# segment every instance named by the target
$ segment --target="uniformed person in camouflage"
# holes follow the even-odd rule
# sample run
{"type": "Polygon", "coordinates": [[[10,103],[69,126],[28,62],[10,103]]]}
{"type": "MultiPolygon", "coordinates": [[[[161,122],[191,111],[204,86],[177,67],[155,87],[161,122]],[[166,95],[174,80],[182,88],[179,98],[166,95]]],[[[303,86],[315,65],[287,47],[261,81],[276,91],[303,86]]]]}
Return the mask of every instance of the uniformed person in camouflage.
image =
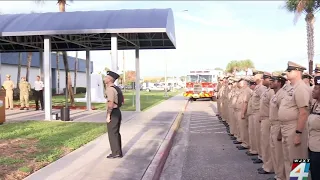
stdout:
{"type": "Polygon", "coordinates": [[[31,90],[31,86],[29,82],[27,82],[25,77],[21,77],[21,82],[19,83],[20,95],[20,101],[21,107],[20,105],[20,110],[24,110],[26,108],[28,111],[29,109],[29,94],[31,90]]]}

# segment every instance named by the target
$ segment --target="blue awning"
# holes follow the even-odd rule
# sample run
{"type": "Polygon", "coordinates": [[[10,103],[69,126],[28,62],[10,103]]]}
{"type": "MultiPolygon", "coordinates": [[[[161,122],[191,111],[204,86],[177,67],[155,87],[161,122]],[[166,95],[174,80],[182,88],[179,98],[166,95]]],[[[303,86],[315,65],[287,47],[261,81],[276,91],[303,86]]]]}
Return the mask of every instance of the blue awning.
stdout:
{"type": "Polygon", "coordinates": [[[43,40],[44,36],[50,36],[52,43],[51,47],[53,51],[80,51],[88,49],[93,50],[110,50],[111,46],[111,33],[118,34],[118,50],[135,49],[136,45],[141,49],[175,49],[176,45],[175,29],[172,9],[137,9],[135,10],[118,10],[96,11],[89,11],[45,13],[17,14],[0,15],[0,51],[6,52],[38,51],[43,49],[43,40]]]}

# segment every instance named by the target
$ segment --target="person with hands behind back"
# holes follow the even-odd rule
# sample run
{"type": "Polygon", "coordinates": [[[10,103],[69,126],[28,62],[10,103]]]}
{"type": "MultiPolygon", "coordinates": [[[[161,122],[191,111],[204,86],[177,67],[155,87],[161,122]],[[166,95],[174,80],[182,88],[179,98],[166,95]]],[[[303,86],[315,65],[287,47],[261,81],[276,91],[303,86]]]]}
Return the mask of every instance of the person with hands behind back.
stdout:
{"type": "Polygon", "coordinates": [[[122,107],[123,100],[123,96],[122,92],[119,87],[115,86],[114,83],[119,77],[120,76],[116,73],[111,71],[107,71],[107,75],[106,75],[104,80],[106,85],[106,91],[107,101],[106,105],[107,111],[107,117],[106,117],[108,133],[110,146],[111,150],[111,154],[106,157],[111,159],[116,158],[122,158],[123,154],[122,153],[122,145],[121,141],[120,128],[122,117],[120,109],[121,105],[122,107]]]}

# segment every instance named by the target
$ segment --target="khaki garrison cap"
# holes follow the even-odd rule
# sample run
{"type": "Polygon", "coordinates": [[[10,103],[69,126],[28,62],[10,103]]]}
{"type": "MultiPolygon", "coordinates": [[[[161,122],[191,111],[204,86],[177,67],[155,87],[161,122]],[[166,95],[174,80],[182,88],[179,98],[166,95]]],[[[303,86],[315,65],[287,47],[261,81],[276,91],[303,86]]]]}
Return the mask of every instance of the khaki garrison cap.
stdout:
{"type": "Polygon", "coordinates": [[[7,73],[6,77],[9,78],[12,76],[8,74],[7,73]]]}
{"type": "Polygon", "coordinates": [[[305,69],[306,71],[306,68],[298,64],[291,61],[288,61],[288,66],[286,71],[288,72],[293,70],[302,71],[302,73],[305,69]]]}
{"type": "Polygon", "coordinates": [[[319,73],[320,71],[320,64],[316,64],[315,71],[314,69],[315,73],[319,73]]]}
{"type": "Polygon", "coordinates": [[[303,72],[302,79],[307,79],[305,78],[309,79],[312,79],[313,77],[309,74],[305,72],[304,74],[303,72]]]}

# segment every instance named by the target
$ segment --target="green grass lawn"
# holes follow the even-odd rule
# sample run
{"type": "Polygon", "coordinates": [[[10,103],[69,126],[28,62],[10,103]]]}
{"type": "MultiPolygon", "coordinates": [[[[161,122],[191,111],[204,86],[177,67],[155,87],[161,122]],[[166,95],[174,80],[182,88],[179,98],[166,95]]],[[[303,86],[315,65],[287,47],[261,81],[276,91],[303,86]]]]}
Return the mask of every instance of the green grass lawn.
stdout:
{"type": "MultiPolygon", "coordinates": [[[[141,105],[141,110],[146,110],[146,109],[155,105],[161,102],[178,94],[182,92],[181,91],[173,92],[168,92],[168,98],[164,97],[164,93],[163,91],[153,92],[140,91],[141,105]]],[[[123,106],[122,105],[121,110],[126,111],[134,111],[135,109],[134,100],[135,102],[135,95],[133,91],[126,91],[128,92],[124,92],[125,102],[123,106]]],[[[52,100],[52,104],[53,106],[57,106],[64,105],[65,103],[65,97],[64,95],[61,95],[57,96],[53,96],[52,100]]],[[[99,110],[105,110],[105,103],[92,103],[92,107],[93,106],[99,110]]],[[[84,98],[86,94],[77,94],[76,93],[75,98],[84,98]]],[[[78,102],[77,101],[76,106],[86,106],[86,102],[78,102]]],[[[34,105],[34,101],[30,101],[30,105],[34,105]]],[[[19,104],[19,101],[15,101],[15,104],[19,104]]]]}
{"type": "Polygon", "coordinates": [[[93,140],[106,132],[106,128],[105,124],[99,123],[85,123],[63,122],[26,121],[28,122],[9,123],[0,126],[0,179],[22,179],[31,173],[41,168],[67,154],[72,151],[93,140]]]}

